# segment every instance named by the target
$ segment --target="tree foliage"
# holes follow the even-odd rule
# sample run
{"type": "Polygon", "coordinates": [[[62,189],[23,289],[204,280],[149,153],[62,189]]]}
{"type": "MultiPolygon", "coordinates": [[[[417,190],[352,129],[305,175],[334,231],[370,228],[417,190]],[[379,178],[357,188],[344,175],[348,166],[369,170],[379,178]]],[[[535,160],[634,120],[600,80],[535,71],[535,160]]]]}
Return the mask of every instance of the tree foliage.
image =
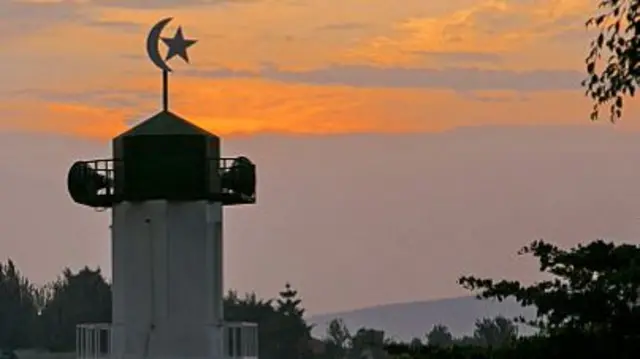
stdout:
{"type": "MultiPolygon", "coordinates": [[[[13,262],[9,260],[7,264],[0,263],[0,349],[40,348],[61,352],[72,352],[75,348],[76,325],[86,323],[111,323],[111,286],[102,275],[100,269],[93,270],[86,267],[76,272],[66,268],[57,280],[40,287],[34,286],[20,274],[13,262]]],[[[255,293],[247,293],[241,299],[235,291],[228,292],[223,301],[226,321],[237,322],[254,322],[258,324],[259,345],[258,354],[260,358],[285,358],[306,353],[311,328],[303,318],[305,312],[297,292],[288,284],[277,300],[259,298],[255,293]]]]}
{"type": "Polygon", "coordinates": [[[552,336],[532,336],[519,338],[509,345],[497,347],[486,347],[474,345],[454,345],[450,347],[442,347],[424,346],[418,349],[404,343],[393,343],[386,346],[386,350],[393,359],[522,359],[565,359],[569,358],[592,359],[636,359],[640,350],[640,341],[628,341],[621,343],[612,338],[603,338],[597,334],[575,333],[565,333],[552,336]]]}
{"type": "Polygon", "coordinates": [[[499,347],[511,344],[515,341],[518,335],[518,328],[512,321],[502,316],[498,316],[494,318],[485,318],[476,321],[475,325],[476,327],[473,334],[473,338],[476,345],[487,347],[499,347]]]}
{"type": "Polygon", "coordinates": [[[41,311],[40,321],[41,346],[53,351],[73,351],[75,346],[76,325],[84,323],[111,323],[111,288],[102,275],[100,269],[92,270],[86,267],[74,274],[70,269],[65,269],[61,278],[52,284],[52,291],[51,296],[41,311]]]}
{"type": "Polygon", "coordinates": [[[592,121],[598,119],[601,105],[609,105],[609,118],[613,123],[622,116],[623,103],[626,96],[633,96],[640,82],[640,0],[599,0],[598,12],[586,22],[587,28],[597,29],[597,35],[590,43],[590,47],[586,60],[586,68],[588,76],[582,84],[586,89],[586,93],[594,102],[591,117],[592,121]]]}
{"type": "Polygon", "coordinates": [[[513,321],[502,316],[498,316],[494,318],[485,318],[477,320],[475,324],[475,328],[472,336],[463,336],[459,338],[454,338],[447,326],[440,324],[434,325],[430,332],[426,334],[427,340],[427,346],[437,348],[449,348],[453,346],[471,346],[494,347],[499,347],[511,344],[518,337],[518,330],[517,326],[513,321]]]}
{"type": "Polygon", "coordinates": [[[426,334],[427,344],[435,347],[447,347],[452,345],[454,340],[453,336],[446,325],[438,324],[434,325],[430,332],[426,334]]]}
{"type": "Polygon", "coordinates": [[[303,317],[305,312],[297,292],[287,283],[277,299],[261,299],[254,293],[248,293],[241,297],[234,291],[229,291],[224,299],[224,311],[225,321],[234,322],[253,322],[258,324],[259,345],[258,352],[260,358],[292,358],[298,355],[303,355],[309,351],[307,346],[311,327],[307,325],[303,317]]]}
{"type": "Polygon", "coordinates": [[[325,349],[329,358],[345,358],[351,346],[352,336],[349,330],[342,319],[337,318],[330,321],[327,330],[325,341],[325,349]]]}
{"type": "Polygon", "coordinates": [[[287,282],[284,290],[280,292],[276,302],[276,312],[281,316],[277,327],[279,334],[280,348],[278,357],[284,359],[293,359],[302,358],[310,356],[308,345],[311,338],[310,332],[311,328],[304,319],[305,310],[301,305],[301,301],[296,290],[287,282]]]}
{"type": "Polygon", "coordinates": [[[501,301],[507,298],[513,298],[524,306],[534,306],[537,310],[537,316],[531,319],[517,318],[518,322],[526,323],[542,329],[537,335],[517,338],[517,327],[509,320],[503,317],[479,320],[473,336],[454,340],[454,344],[450,346],[424,346],[418,349],[411,345],[395,343],[387,347],[387,351],[396,358],[450,359],[454,358],[467,359],[537,359],[541,358],[552,359],[578,358],[585,359],[618,358],[637,358],[640,352],[640,303],[639,299],[640,281],[640,245],[616,244],[599,240],[593,242],[567,249],[563,249],[543,241],[535,241],[518,252],[522,255],[531,255],[539,261],[541,271],[549,278],[527,286],[517,281],[484,279],[469,276],[460,278],[459,283],[468,289],[478,292],[478,297],[482,299],[493,298],[501,301]]]}
{"type": "Polygon", "coordinates": [[[351,339],[351,347],[347,358],[355,359],[359,359],[364,357],[376,359],[383,358],[385,353],[384,350],[385,346],[388,342],[385,336],[385,332],[382,330],[378,330],[370,328],[360,328],[351,339]]]}
{"type": "Polygon", "coordinates": [[[526,287],[517,281],[507,280],[497,281],[472,277],[462,277],[459,281],[465,288],[480,291],[479,297],[502,300],[508,297],[514,298],[524,306],[535,306],[537,310],[537,317],[531,320],[517,319],[542,329],[544,333],[551,334],[568,331],[613,334],[622,337],[637,337],[640,333],[640,305],[638,298],[640,287],[640,246],[627,244],[617,245],[600,240],[566,250],[542,241],[536,241],[522,249],[518,254],[530,254],[537,258],[540,264],[540,270],[551,275],[552,279],[542,281],[526,287]]]}
{"type": "Polygon", "coordinates": [[[6,264],[0,263],[0,348],[22,348],[29,347],[35,344],[30,334],[37,318],[37,309],[34,298],[34,286],[24,277],[20,273],[17,269],[13,261],[9,260],[6,264]]]}

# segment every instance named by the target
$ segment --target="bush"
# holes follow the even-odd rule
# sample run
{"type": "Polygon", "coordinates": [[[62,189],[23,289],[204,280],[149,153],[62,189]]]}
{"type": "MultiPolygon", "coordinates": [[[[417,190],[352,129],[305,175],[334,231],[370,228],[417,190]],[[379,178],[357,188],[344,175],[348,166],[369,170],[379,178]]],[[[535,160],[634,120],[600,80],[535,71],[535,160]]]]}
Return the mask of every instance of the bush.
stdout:
{"type": "Polygon", "coordinates": [[[409,356],[413,359],[574,359],[635,359],[640,358],[640,338],[623,338],[611,336],[595,335],[580,333],[566,333],[550,336],[536,336],[520,338],[510,345],[496,348],[487,347],[455,345],[447,348],[424,346],[418,348],[404,344],[391,344],[386,347],[387,352],[396,358],[409,356]]]}

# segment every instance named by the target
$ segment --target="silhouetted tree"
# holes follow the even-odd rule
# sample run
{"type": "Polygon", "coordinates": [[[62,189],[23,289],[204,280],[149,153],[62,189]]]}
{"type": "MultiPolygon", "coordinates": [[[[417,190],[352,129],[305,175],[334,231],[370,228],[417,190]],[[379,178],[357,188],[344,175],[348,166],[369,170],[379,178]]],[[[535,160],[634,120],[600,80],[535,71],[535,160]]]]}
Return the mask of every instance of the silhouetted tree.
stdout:
{"type": "Polygon", "coordinates": [[[536,241],[522,249],[518,254],[530,254],[538,259],[541,271],[553,275],[553,279],[541,281],[530,286],[525,286],[517,281],[502,280],[497,282],[490,279],[480,279],[473,277],[461,277],[458,282],[467,289],[480,291],[479,297],[502,299],[513,297],[524,306],[535,306],[537,310],[537,318],[529,321],[518,317],[518,322],[525,322],[542,329],[544,333],[551,334],[570,331],[610,334],[620,338],[636,337],[640,336],[640,306],[638,300],[640,285],[640,246],[627,244],[616,245],[599,240],[588,244],[565,250],[543,241],[536,241]]]}
{"type": "Polygon", "coordinates": [[[420,350],[420,349],[423,345],[422,339],[415,337],[409,342],[409,346],[414,350],[420,350]]]}
{"type": "Polygon", "coordinates": [[[71,270],[65,269],[61,278],[52,284],[52,293],[51,297],[42,310],[40,317],[40,321],[42,337],[42,346],[53,351],[72,351],[75,347],[75,329],[78,324],[87,323],[111,323],[111,288],[102,275],[100,269],[92,270],[86,267],[74,274],[71,270]]]}
{"type": "Polygon", "coordinates": [[[310,329],[303,317],[304,311],[297,293],[288,283],[276,301],[261,299],[254,293],[248,293],[242,298],[234,291],[229,291],[224,298],[224,315],[226,321],[235,322],[240,321],[257,323],[259,332],[259,357],[267,359],[294,358],[306,357],[310,355],[307,345],[310,338],[310,329]]]}
{"type": "Polygon", "coordinates": [[[625,96],[634,96],[636,89],[640,82],[640,0],[599,0],[598,10],[596,14],[588,20],[586,24],[588,28],[597,28],[597,36],[590,42],[590,50],[586,59],[586,66],[588,78],[583,81],[587,94],[594,102],[591,119],[596,120],[599,115],[600,105],[609,104],[609,118],[613,122],[622,116],[623,100],[625,96]]]}
{"type": "Polygon", "coordinates": [[[493,347],[500,347],[512,343],[516,340],[518,333],[518,328],[512,321],[501,316],[492,319],[486,318],[476,321],[475,326],[474,334],[473,336],[477,345],[493,347]]]}
{"type": "Polygon", "coordinates": [[[42,286],[34,287],[34,300],[37,310],[38,314],[42,314],[41,313],[49,302],[52,300],[55,290],[54,283],[48,283],[42,286]]]}
{"type": "Polygon", "coordinates": [[[349,330],[344,323],[342,319],[334,319],[329,322],[327,330],[327,335],[325,340],[327,353],[329,358],[341,359],[346,357],[349,347],[350,347],[351,335],[349,330]]]}
{"type": "Polygon", "coordinates": [[[385,357],[384,347],[387,342],[384,331],[367,328],[361,328],[352,336],[351,343],[352,341],[351,349],[349,352],[349,358],[354,359],[370,358],[377,359],[385,357]]]}
{"type": "Polygon", "coordinates": [[[33,333],[37,317],[37,310],[34,293],[34,288],[27,279],[20,274],[12,260],[8,260],[6,264],[0,263],[0,347],[5,348],[14,349],[30,347],[34,344],[32,333],[33,333]]]}
{"type": "Polygon", "coordinates": [[[426,334],[427,345],[431,346],[442,347],[447,347],[453,344],[453,337],[449,330],[447,326],[440,324],[436,324],[438,325],[434,325],[430,332],[426,334]]]}
{"type": "Polygon", "coordinates": [[[475,337],[466,335],[463,336],[459,338],[455,338],[453,341],[453,345],[462,346],[478,346],[478,341],[475,337]]]}
{"type": "Polygon", "coordinates": [[[308,344],[311,338],[310,332],[311,328],[304,319],[305,310],[301,305],[301,300],[298,296],[298,292],[292,288],[293,287],[287,282],[284,290],[280,292],[276,302],[276,312],[280,315],[277,326],[280,333],[279,358],[284,359],[295,359],[308,357],[311,355],[308,344]]]}

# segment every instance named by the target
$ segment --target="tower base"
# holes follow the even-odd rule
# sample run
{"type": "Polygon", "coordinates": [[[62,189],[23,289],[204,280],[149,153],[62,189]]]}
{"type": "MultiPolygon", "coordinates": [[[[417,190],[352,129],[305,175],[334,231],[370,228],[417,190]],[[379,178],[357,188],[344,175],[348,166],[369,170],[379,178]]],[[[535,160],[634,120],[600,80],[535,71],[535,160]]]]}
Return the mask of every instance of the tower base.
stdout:
{"type": "Polygon", "coordinates": [[[223,351],[223,317],[222,222],[222,204],[204,201],[186,202],[175,202],[162,200],[140,202],[123,202],[112,209],[112,231],[113,291],[111,340],[111,355],[120,359],[221,358],[223,351]]]}
{"type": "MultiPolygon", "coordinates": [[[[189,358],[185,357],[177,358],[167,358],[150,355],[147,357],[122,357],[113,352],[112,337],[118,330],[117,326],[106,323],[81,324],[76,327],[76,358],[79,359],[258,359],[258,327],[256,323],[240,322],[229,322],[223,324],[222,330],[223,344],[223,358],[189,358]]],[[[211,327],[213,333],[221,328],[211,327]]]]}

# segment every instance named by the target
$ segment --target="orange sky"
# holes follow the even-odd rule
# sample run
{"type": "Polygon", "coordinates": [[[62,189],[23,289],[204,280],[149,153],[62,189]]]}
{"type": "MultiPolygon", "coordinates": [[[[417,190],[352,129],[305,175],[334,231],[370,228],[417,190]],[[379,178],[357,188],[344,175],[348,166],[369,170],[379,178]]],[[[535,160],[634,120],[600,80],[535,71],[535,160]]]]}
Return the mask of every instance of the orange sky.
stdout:
{"type": "MultiPolygon", "coordinates": [[[[200,40],[190,50],[191,66],[174,59],[171,64],[176,70],[171,79],[172,110],[219,134],[270,132],[320,133],[441,131],[461,126],[508,124],[588,124],[589,102],[578,85],[583,73],[582,61],[589,38],[583,25],[594,6],[593,1],[579,0],[455,0],[444,2],[409,0],[400,5],[390,0],[337,0],[309,1],[257,0],[197,1],[157,1],[166,8],[137,7],[138,0],[44,0],[4,1],[0,5],[0,29],[6,34],[0,40],[0,74],[9,80],[0,84],[0,107],[7,115],[0,120],[0,129],[55,132],[107,138],[160,109],[160,73],[145,57],[144,42],[148,29],[158,20],[168,15],[176,18],[163,36],[172,36],[176,26],[183,25],[186,36],[200,40]]],[[[626,117],[639,113],[630,103],[626,117]]]]}

